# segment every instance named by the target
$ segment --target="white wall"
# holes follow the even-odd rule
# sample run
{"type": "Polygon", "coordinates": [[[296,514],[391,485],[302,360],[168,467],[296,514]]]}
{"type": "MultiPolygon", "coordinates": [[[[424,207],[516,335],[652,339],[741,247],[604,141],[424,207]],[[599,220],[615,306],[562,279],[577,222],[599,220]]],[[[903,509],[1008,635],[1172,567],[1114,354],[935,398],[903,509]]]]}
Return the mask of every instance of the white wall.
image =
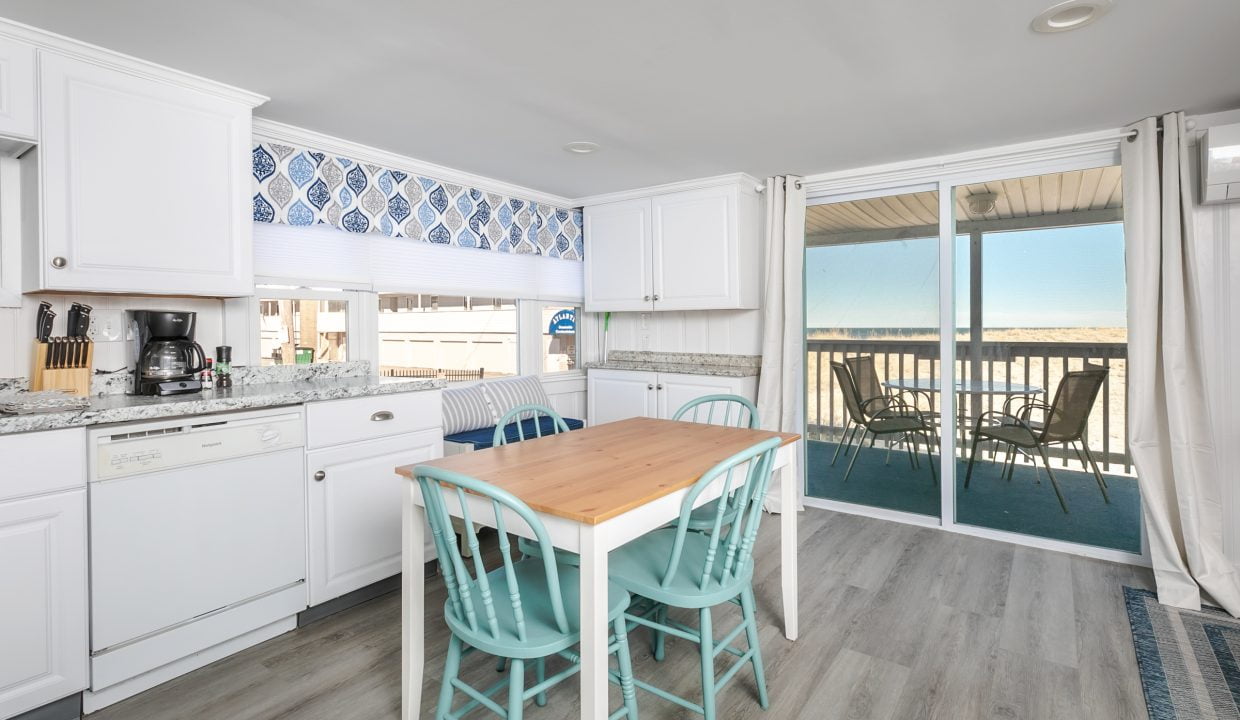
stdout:
{"type": "MultiPolygon", "coordinates": [[[[209,298],[103,295],[95,294],[48,294],[24,295],[21,308],[0,308],[0,377],[29,377],[36,313],[40,301],[45,300],[51,303],[57,314],[52,334],[57,337],[66,334],[65,325],[70,305],[75,301],[91,305],[94,313],[132,309],[149,309],[197,312],[196,339],[211,356],[215,347],[223,343],[223,300],[209,298]]],[[[94,369],[110,371],[128,366],[127,344],[123,341],[99,342],[95,345],[94,369]]]]}
{"type": "MultiPolygon", "coordinates": [[[[1240,241],[1240,203],[1196,207],[1194,215],[1195,244],[1192,257],[1204,282],[1200,307],[1202,328],[1207,345],[1205,349],[1208,360],[1205,370],[1208,387],[1216,389],[1209,395],[1213,403],[1210,408],[1222,482],[1224,550],[1235,566],[1240,569],[1240,473],[1236,470],[1240,465],[1240,376],[1235,365],[1240,355],[1240,249],[1235,248],[1240,241]]],[[[1196,134],[1210,126],[1240,122],[1240,110],[1192,118],[1197,122],[1196,134]]],[[[1199,182],[1197,153],[1194,146],[1191,162],[1194,183],[1199,182]]],[[[1194,187],[1194,198],[1199,198],[1199,190],[1194,187]]]]}

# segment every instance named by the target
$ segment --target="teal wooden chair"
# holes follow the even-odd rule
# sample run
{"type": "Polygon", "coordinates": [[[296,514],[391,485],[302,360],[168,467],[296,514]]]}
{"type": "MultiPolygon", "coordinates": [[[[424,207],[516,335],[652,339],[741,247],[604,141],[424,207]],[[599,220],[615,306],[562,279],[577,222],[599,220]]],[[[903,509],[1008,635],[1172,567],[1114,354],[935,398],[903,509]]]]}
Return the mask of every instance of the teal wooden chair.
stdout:
{"type": "MultiPolygon", "coordinates": [[[[753,402],[741,396],[726,394],[714,394],[695,399],[682,406],[673,416],[672,420],[695,422],[753,429],[759,429],[760,423],[757,408],[753,402]]],[[[694,510],[689,523],[690,530],[701,532],[712,527],[720,500],[714,500],[694,510]]],[[[724,514],[724,525],[730,525],[736,515],[736,508],[730,499],[724,514]]]]}
{"type": "MultiPolygon", "coordinates": [[[[510,493],[473,477],[423,465],[415,468],[448,594],[443,613],[451,634],[435,720],[457,720],[480,706],[510,720],[521,720],[525,704],[532,698],[540,707],[547,704],[546,690],[579,672],[579,657],[570,649],[580,641],[579,602],[580,581],[578,568],[558,567],[545,526],[529,507],[510,493]],[[466,499],[466,492],[489,501],[499,538],[502,567],[486,571],[466,499]],[[510,661],[508,677],[481,691],[459,679],[461,658],[475,649],[510,661]],[[513,559],[506,529],[506,517],[525,522],[542,551],[540,558],[513,559]],[[463,558],[456,541],[448,507],[461,508],[467,541],[473,558],[463,558]],[[569,667],[547,678],[546,658],[554,654],[568,660],[569,667]],[[507,702],[502,707],[492,696],[507,688],[507,702]],[[469,701],[453,710],[456,692],[463,693],[469,701]],[[534,685],[526,686],[526,671],[532,665],[535,672],[534,685]],[[472,575],[467,560],[472,560],[472,575]]],[[[620,685],[625,706],[609,717],[638,719],[624,614],[631,596],[613,582],[608,587],[608,617],[614,629],[607,648],[618,657],[618,670],[611,671],[611,681],[620,685]]]]}
{"type": "Polygon", "coordinates": [[[761,504],[769,482],[780,438],[771,438],[739,453],[714,467],[695,483],[682,502],[680,517],[675,527],[658,529],[609,553],[610,580],[631,593],[653,601],[646,611],[630,610],[625,616],[631,626],[641,625],[651,628],[659,637],[656,659],[662,659],[662,637],[665,632],[700,645],[702,700],[701,705],[636,678],[637,687],[702,715],[708,720],[716,720],[716,695],[747,663],[752,665],[761,707],[769,707],[759,642],[752,588],[753,563],[752,554],[762,513],[761,504]],[[737,498],[737,514],[725,532],[724,506],[717,506],[711,529],[705,532],[691,532],[689,527],[695,501],[708,486],[722,481],[724,496],[735,490],[737,498]],[[740,602],[742,622],[717,640],[712,624],[712,607],[727,602],[740,602]],[[699,610],[699,628],[667,619],[667,606],[699,610]],[[723,652],[737,659],[721,676],[715,676],[715,658],[723,652]],[[748,648],[745,652],[731,645],[744,632],[748,648]]]}
{"type": "MultiPolygon", "coordinates": [[[[527,404],[512,408],[502,417],[496,427],[492,445],[497,446],[570,431],[569,427],[560,415],[550,407],[534,404],[527,404]]],[[[523,555],[533,557],[540,557],[540,549],[536,543],[526,538],[518,538],[518,546],[523,555]]],[[[580,566],[580,559],[578,554],[556,548],[555,552],[560,563],[572,566],[580,566]]]]}

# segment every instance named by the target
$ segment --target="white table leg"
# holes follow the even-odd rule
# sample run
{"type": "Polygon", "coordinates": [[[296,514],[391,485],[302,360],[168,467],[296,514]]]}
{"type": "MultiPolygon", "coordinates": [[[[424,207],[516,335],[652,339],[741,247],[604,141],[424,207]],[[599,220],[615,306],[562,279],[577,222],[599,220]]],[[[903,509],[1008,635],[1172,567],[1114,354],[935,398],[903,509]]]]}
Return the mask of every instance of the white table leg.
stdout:
{"type": "Polygon", "coordinates": [[[798,587],[797,544],[798,495],[797,491],[800,481],[800,442],[788,447],[790,457],[788,463],[783,467],[781,478],[780,516],[781,520],[781,571],[783,604],[786,638],[796,641],[798,634],[798,587]]]}
{"type": "Polygon", "coordinates": [[[608,717],[608,663],[607,642],[608,635],[607,604],[608,587],[607,548],[598,526],[582,524],[580,528],[580,579],[581,656],[582,660],[580,676],[581,688],[581,720],[595,720],[608,717]]]}
{"type": "Polygon", "coordinates": [[[402,478],[405,483],[402,531],[402,720],[416,720],[420,715],[422,685],[425,659],[424,636],[425,599],[424,594],[424,574],[425,510],[414,501],[418,496],[418,490],[414,481],[402,478]]]}

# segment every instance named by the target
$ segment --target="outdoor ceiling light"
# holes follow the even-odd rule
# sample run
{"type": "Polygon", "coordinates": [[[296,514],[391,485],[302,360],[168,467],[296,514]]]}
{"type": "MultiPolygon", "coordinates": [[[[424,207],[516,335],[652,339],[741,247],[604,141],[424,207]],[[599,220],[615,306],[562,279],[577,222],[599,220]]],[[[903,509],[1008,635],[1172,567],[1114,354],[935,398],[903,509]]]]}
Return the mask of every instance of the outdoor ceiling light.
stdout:
{"type": "Polygon", "coordinates": [[[1054,33],[1077,29],[1093,22],[1113,8],[1114,0],[1066,0],[1068,1],[1055,4],[1038,15],[1031,23],[1031,30],[1041,33],[1054,33]]]}
{"type": "Polygon", "coordinates": [[[966,197],[968,209],[971,215],[982,216],[994,211],[998,194],[993,192],[972,193],[966,197]]]}
{"type": "Polygon", "coordinates": [[[589,154],[597,151],[601,148],[597,143],[586,141],[574,141],[565,145],[563,149],[568,152],[576,154],[589,154]]]}

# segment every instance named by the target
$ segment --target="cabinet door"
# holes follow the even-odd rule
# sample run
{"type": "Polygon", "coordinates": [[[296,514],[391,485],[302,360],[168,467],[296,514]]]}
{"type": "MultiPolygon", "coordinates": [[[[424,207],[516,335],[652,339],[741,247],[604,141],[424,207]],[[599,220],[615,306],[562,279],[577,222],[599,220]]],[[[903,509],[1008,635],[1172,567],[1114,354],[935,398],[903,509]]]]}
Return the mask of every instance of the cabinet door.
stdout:
{"type": "Polygon", "coordinates": [[[658,398],[658,418],[671,419],[677,410],[689,402],[703,396],[715,394],[731,394],[740,395],[754,401],[751,388],[753,379],[742,378],[687,375],[660,373],[657,380],[658,398]]]}
{"type": "Polygon", "coordinates": [[[609,370],[590,370],[588,376],[588,387],[587,398],[589,423],[593,426],[634,417],[656,417],[656,387],[658,375],[652,372],[609,370]]]}
{"type": "Polygon", "coordinates": [[[584,236],[587,247],[585,261],[584,304],[586,312],[619,311],[639,311],[652,309],[650,218],[651,201],[647,198],[588,207],[584,208],[584,236]]]}
{"type": "Polygon", "coordinates": [[[78,692],[87,686],[87,613],[85,517],[86,493],[85,489],[0,503],[0,568],[4,569],[0,592],[0,696],[0,717],[9,717],[78,692]]]}
{"type": "Polygon", "coordinates": [[[29,45],[5,38],[0,38],[0,136],[30,139],[36,138],[35,48],[29,45]]]}
{"type": "Polygon", "coordinates": [[[251,139],[250,107],[200,91],[151,80],[46,52],[40,56],[42,99],[40,159],[43,235],[38,263],[43,289],[207,295],[252,295],[250,176],[247,166],[251,139]]]}
{"type": "Polygon", "coordinates": [[[373,441],[340,446],[307,454],[309,519],[309,585],[311,605],[316,605],[401,572],[402,497],[403,483],[409,481],[396,475],[393,470],[400,465],[413,464],[442,456],[442,431],[435,429],[373,441]]]}
{"type": "Polygon", "coordinates": [[[737,188],[729,186],[668,194],[654,197],[652,202],[653,263],[655,310],[691,310],[737,308],[741,302],[738,267],[739,255],[737,224],[737,188]]]}

